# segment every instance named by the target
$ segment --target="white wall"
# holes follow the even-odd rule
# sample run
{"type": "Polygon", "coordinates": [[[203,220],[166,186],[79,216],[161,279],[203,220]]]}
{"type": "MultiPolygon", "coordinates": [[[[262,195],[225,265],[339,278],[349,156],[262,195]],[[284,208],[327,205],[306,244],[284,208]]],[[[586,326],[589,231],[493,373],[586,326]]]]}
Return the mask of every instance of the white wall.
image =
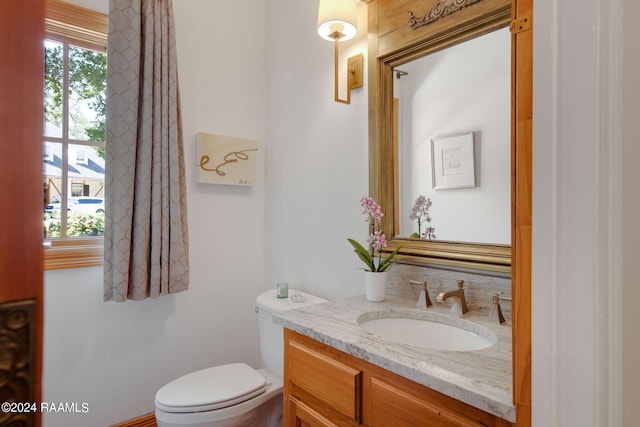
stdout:
{"type": "Polygon", "coordinates": [[[637,164],[640,157],[640,144],[638,144],[638,118],[640,114],[640,53],[637,42],[640,38],[640,32],[635,19],[640,15],[640,3],[635,0],[623,0],[621,4],[620,15],[616,16],[623,37],[621,57],[623,68],[621,73],[620,110],[614,112],[621,115],[621,138],[623,142],[618,159],[621,163],[620,179],[622,186],[619,198],[623,211],[617,228],[622,241],[620,253],[621,274],[618,278],[622,285],[621,293],[614,294],[619,299],[613,310],[619,310],[616,317],[622,325],[622,331],[616,331],[613,341],[622,346],[622,358],[620,365],[614,367],[613,375],[622,370],[622,388],[614,397],[619,400],[622,407],[622,426],[640,425],[640,406],[637,399],[638,387],[640,383],[640,369],[637,364],[640,359],[640,342],[637,329],[640,324],[640,311],[637,306],[640,299],[640,287],[638,283],[640,275],[640,263],[638,263],[638,243],[640,239],[640,199],[637,186],[640,181],[640,169],[637,164]]]}
{"type": "Polygon", "coordinates": [[[261,1],[225,2],[202,0],[174,0],[187,175],[191,278],[190,289],[183,293],[140,302],[102,303],[102,268],[92,268],[49,271],[45,273],[45,324],[43,398],[49,402],[88,402],[89,414],[44,414],[45,427],[105,426],[153,411],[154,391],[171,379],[193,370],[233,361],[243,361],[261,367],[254,300],[264,287],[264,259],[263,255],[265,180],[264,160],[266,151],[265,108],[266,87],[265,52],[265,4],[261,1]],[[195,134],[202,131],[258,140],[260,151],[257,185],[251,188],[241,188],[195,184],[195,134]]]}
{"type": "Polygon", "coordinates": [[[435,226],[438,239],[462,241],[511,244],[511,123],[510,119],[511,101],[511,36],[507,27],[399,66],[407,75],[394,80],[394,94],[399,98],[400,158],[400,235],[407,236],[418,231],[416,222],[408,218],[417,197],[422,194],[432,200],[431,215],[432,223],[422,225],[422,231],[428,226],[435,226]],[[433,189],[431,142],[433,138],[451,136],[470,132],[474,133],[475,169],[475,184],[474,188],[433,189]]]}
{"type": "Polygon", "coordinates": [[[534,43],[534,138],[533,159],[534,213],[533,284],[533,420],[535,426],[594,426],[598,392],[595,386],[597,366],[596,330],[597,254],[596,215],[598,183],[595,168],[598,153],[596,72],[597,68],[596,49],[576,48],[575,42],[589,46],[597,46],[597,35],[593,30],[595,1],[574,2],[575,9],[564,3],[555,10],[550,7],[543,13],[543,2],[537,2],[534,32],[536,39],[534,43]]]}
{"type": "Polygon", "coordinates": [[[78,6],[86,8],[97,11],[104,14],[108,14],[109,8],[109,0],[61,0],[63,1],[74,4],[78,6]]]}
{"type": "Polygon", "coordinates": [[[636,0],[566,0],[562,2],[536,1],[534,13],[534,150],[533,163],[533,420],[535,426],[628,426],[640,424],[640,412],[637,407],[638,361],[637,326],[638,274],[637,249],[639,212],[636,122],[640,109],[640,93],[637,80],[639,61],[636,41],[640,34],[632,19],[639,12],[636,0]]]}
{"type": "MultiPolygon", "coordinates": [[[[368,189],[367,77],[365,72],[365,86],[352,92],[350,106],[333,101],[333,44],[320,38],[316,33],[318,1],[269,0],[267,8],[267,129],[268,139],[265,241],[265,284],[273,287],[277,281],[288,281],[291,287],[310,291],[320,296],[332,298],[363,293],[360,264],[347,241],[348,237],[364,240],[368,230],[359,202],[368,189]]],[[[359,4],[358,37],[341,45],[340,74],[346,75],[346,58],[357,53],[364,53],[366,62],[366,5],[359,4]]],[[[341,82],[341,98],[346,97],[345,84],[341,82]]]]}

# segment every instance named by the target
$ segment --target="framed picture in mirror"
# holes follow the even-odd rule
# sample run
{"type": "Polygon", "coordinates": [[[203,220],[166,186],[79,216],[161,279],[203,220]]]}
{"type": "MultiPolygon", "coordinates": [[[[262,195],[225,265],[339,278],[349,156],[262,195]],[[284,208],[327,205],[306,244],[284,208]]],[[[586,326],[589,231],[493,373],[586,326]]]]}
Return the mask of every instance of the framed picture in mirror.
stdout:
{"type": "Polygon", "coordinates": [[[432,173],[432,185],[435,190],[475,187],[475,174],[474,141],[473,132],[450,136],[433,138],[431,141],[432,173]]]}

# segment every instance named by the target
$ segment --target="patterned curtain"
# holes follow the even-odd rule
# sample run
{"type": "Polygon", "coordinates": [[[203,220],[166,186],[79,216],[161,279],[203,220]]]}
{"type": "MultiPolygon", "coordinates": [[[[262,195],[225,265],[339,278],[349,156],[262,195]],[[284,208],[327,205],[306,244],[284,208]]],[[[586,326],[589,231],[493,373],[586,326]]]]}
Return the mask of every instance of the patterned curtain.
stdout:
{"type": "Polygon", "coordinates": [[[189,280],[186,192],[182,129],[179,97],[174,23],[171,0],[110,0],[109,25],[107,56],[107,82],[105,208],[104,301],[138,300],[187,290],[189,280]]]}

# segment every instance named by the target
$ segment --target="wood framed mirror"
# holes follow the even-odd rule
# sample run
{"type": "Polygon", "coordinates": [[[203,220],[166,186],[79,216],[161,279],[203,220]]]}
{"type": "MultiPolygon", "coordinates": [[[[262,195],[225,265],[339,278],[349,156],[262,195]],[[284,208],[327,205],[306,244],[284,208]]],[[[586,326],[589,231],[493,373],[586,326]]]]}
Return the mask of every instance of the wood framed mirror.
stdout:
{"type": "MultiPolygon", "coordinates": [[[[370,195],[378,201],[384,213],[382,228],[387,235],[389,244],[386,250],[393,251],[400,246],[399,261],[419,264],[484,270],[507,275],[511,273],[511,244],[453,240],[410,238],[408,233],[400,233],[399,180],[397,109],[394,105],[394,69],[409,62],[460,44],[509,26],[511,19],[511,0],[473,0],[423,1],[408,0],[389,2],[373,0],[369,2],[369,75],[370,195]]],[[[510,120],[507,116],[504,123],[508,130],[510,120]]],[[[506,201],[508,207],[510,195],[507,188],[506,201]]],[[[504,213],[508,216],[509,206],[504,213]]],[[[507,178],[511,172],[506,170],[507,178]]],[[[507,170],[510,163],[507,158],[507,170]]]]}
{"type": "Polygon", "coordinates": [[[508,25],[512,32],[511,145],[511,246],[505,248],[478,244],[414,241],[410,239],[390,239],[390,250],[403,245],[401,258],[408,262],[466,267],[492,271],[510,271],[512,282],[513,379],[514,401],[516,408],[516,427],[531,427],[531,250],[532,238],[531,218],[532,204],[532,120],[533,0],[364,0],[368,5],[369,137],[370,143],[369,179],[370,195],[378,201],[385,213],[383,229],[390,236],[394,236],[394,205],[393,178],[396,169],[393,148],[393,98],[390,83],[394,66],[502,27],[508,25]],[[428,24],[413,29],[415,22],[428,24]]]}

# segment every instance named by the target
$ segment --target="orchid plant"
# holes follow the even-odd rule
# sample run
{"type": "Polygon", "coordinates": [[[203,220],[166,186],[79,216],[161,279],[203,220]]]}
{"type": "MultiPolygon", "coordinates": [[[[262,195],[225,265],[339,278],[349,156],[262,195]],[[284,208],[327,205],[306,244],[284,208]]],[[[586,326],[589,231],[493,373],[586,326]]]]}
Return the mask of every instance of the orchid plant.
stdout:
{"type": "Polygon", "coordinates": [[[427,226],[423,234],[421,231],[421,226],[423,222],[430,223],[431,219],[429,212],[432,205],[431,199],[421,195],[419,195],[414,204],[409,219],[417,221],[418,229],[417,233],[412,233],[411,237],[415,238],[436,239],[435,231],[435,227],[427,226]]]}
{"type": "Polygon", "coordinates": [[[346,239],[353,247],[356,254],[367,266],[367,271],[376,272],[384,272],[390,268],[400,248],[393,251],[388,257],[382,258],[382,248],[387,246],[386,238],[384,234],[380,229],[381,219],[383,216],[379,205],[370,197],[363,197],[360,205],[364,208],[363,213],[367,216],[366,221],[369,222],[370,232],[367,242],[370,245],[368,251],[364,246],[352,239],[346,239]]]}

